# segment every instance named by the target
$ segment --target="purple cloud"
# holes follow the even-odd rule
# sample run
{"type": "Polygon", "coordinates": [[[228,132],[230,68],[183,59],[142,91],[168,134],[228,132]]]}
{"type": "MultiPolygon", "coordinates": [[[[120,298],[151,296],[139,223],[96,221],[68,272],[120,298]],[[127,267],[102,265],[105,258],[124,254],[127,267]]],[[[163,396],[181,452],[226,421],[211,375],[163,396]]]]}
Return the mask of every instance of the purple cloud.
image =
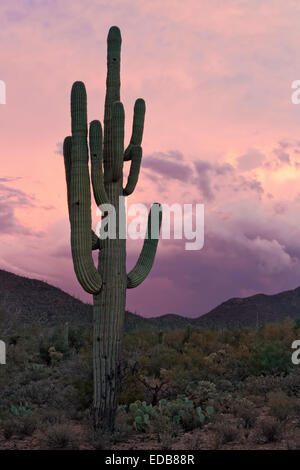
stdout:
{"type": "Polygon", "coordinates": [[[42,232],[34,232],[20,223],[15,215],[15,210],[21,207],[25,208],[34,206],[33,202],[34,200],[33,196],[28,195],[22,191],[3,184],[3,182],[9,182],[14,180],[17,178],[0,178],[0,232],[3,234],[14,234],[31,235],[40,236],[42,232]]]}
{"type": "MultiPolygon", "coordinates": [[[[215,196],[213,189],[213,184],[217,176],[225,176],[234,172],[233,168],[230,164],[226,163],[221,164],[208,162],[208,161],[199,160],[194,162],[194,164],[196,171],[196,176],[194,182],[201,191],[204,198],[209,201],[213,200],[215,196]]],[[[214,189],[218,189],[218,185],[214,185],[214,189]]]]}
{"type": "Polygon", "coordinates": [[[289,154],[280,148],[276,148],[278,149],[274,149],[273,153],[277,156],[280,161],[284,163],[290,163],[290,158],[289,154]]]}
{"type": "Polygon", "coordinates": [[[192,170],[187,164],[168,159],[168,157],[175,158],[182,157],[181,153],[176,151],[172,151],[167,154],[161,153],[155,153],[151,155],[145,156],[142,161],[143,168],[146,168],[168,179],[175,179],[181,181],[187,181],[191,178],[192,174],[192,170]]]}
{"type": "Polygon", "coordinates": [[[249,149],[248,152],[243,155],[242,155],[237,159],[238,163],[238,169],[242,171],[250,171],[258,167],[262,164],[265,159],[265,155],[258,150],[256,149],[249,149]]]}

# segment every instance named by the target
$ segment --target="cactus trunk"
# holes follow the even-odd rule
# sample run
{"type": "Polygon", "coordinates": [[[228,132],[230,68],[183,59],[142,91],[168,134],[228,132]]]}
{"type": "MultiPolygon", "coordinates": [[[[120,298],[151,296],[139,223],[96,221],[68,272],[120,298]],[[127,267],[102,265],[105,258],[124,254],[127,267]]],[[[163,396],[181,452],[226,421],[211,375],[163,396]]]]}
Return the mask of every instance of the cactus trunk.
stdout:
{"type": "MultiPolygon", "coordinates": [[[[127,277],[126,272],[126,248],[125,239],[114,239],[116,240],[108,239],[102,241],[103,247],[99,252],[99,260],[98,269],[102,277],[102,287],[101,291],[98,295],[94,295],[94,305],[93,309],[94,321],[93,354],[94,382],[94,424],[95,428],[107,433],[111,431],[113,427],[118,393],[120,386],[120,359],[121,345],[124,321],[127,277]]],[[[118,217],[118,204],[116,200],[115,208],[118,217]]]]}

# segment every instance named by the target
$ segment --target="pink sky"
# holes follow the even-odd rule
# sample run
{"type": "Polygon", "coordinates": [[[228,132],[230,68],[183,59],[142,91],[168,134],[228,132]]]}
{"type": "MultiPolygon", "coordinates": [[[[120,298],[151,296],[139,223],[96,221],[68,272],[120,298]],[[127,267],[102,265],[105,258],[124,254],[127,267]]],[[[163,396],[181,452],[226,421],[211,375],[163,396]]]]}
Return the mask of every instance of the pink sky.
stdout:
{"type": "MultiPolygon", "coordinates": [[[[106,36],[111,25],[118,25],[122,34],[121,94],[126,116],[126,143],[130,137],[134,100],[143,96],[147,106],[143,147],[144,161],[137,190],[129,202],[205,203],[205,246],[199,252],[186,252],[182,242],[164,240],[160,244],[151,276],[138,288],[128,292],[127,308],[149,317],[171,312],[194,317],[203,313],[231,297],[247,296],[258,292],[273,293],[300,285],[300,107],[291,102],[291,83],[300,77],[300,3],[295,0],[250,1],[190,0],[114,0],[110,2],[98,0],[11,0],[0,6],[1,80],[5,81],[7,89],[7,105],[0,105],[0,146],[1,164],[0,187],[0,267],[18,274],[45,280],[85,300],[92,300],[79,286],[73,272],[70,250],[63,161],[60,151],[63,138],[70,133],[69,99],[72,82],[83,80],[87,87],[89,120],[103,119],[106,67],[106,36]]],[[[128,248],[128,267],[133,266],[142,244],[130,242],[128,248]]]]}

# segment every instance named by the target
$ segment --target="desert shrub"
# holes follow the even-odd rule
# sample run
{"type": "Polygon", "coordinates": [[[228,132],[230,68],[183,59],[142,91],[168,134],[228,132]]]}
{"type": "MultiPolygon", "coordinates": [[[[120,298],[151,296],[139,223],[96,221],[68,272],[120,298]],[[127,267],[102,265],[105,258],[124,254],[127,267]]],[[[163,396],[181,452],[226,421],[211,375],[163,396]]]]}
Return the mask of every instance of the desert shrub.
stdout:
{"type": "Polygon", "coordinates": [[[74,400],[79,410],[80,409],[86,409],[90,407],[92,403],[93,397],[93,379],[91,375],[88,379],[84,378],[76,379],[73,384],[75,392],[74,393],[74,400]]]}
{"type": "Polygon", "coordinates": [[[137,379],[134,375],[128,374],[123,377],[119,400],[119,403],[129,405],[134,402],[138,400],[145,401],[146,398],[145,393],[145,387],[137,379]]]}
{"type": "Polygon", "coordinates": [[[220,349],[221,346],[219,338],[218,332],[206,329],[192,328],[190,335],[189,342],[189,346],[203,352],[206,356],[211,354],[220,349]]]}
{"type": "Polygon", "coordinates": [[[286,392],[289,396],[298,397],[300,397],[300,372],[299,368],[296,368],[287,376],[282,380],[281,386],[280,388],[286,392]]]}
{"type": "Polygon", "coordinates": [[[214,408],[217,414],[218,413],[226,414],[234,412],[233,411],[233,396],[230,394],[223,394],[225,395],[220,395],[214,404],[214,408]]]}
{"type": "Polygon", "coordinates": [[[35,382],[31,382],[23,387],[21,391],[20,397],[29,402],[33,404],[40,405],[38,406],[47,404],[54,389],[53,384],[49,384],[45,381],[39,381],[35,382]]]}
{"type": "Polygon", "coordinates": [[[30,415],[23,418],[18,425],[18,435],[22,437],[25,436],[30,436],[34,433],[38,426],[39,421],[37,417],[33,415],[30,415]]]}
{"type": "Polygon", "coordinates": [[[174,350],[181,354],[182,354],[185,348],[185,344],[190,340],[190,332],[189,330],[183,331],[185,330],[176,330],[171,332],[165,333],[163,337],[163,341],[169,348],[174,350]]]}
{"type": "Polygon", "coordinates": [[[171,435],[165,432],[166,433],[163,433],[160,440],[160,444],[159,449],[162,450],[171,450],[174,443],[174,438],[171,437],[171,435]]]}
{"type": "Polygon", "coordinates": [[[49,376],[49,373],[46,366],[43,364],[35,363],[31,363],[33,364],[28,364],[27,368],[25,371],[24,376],[22,380],[22,385],[25,385],[33,381],[39,381],[45,379],[49,376]]]}
{"type": "Polygon", "coordinates": [[[70,428],[68,426],[64,425],[56,425],[47,432],[47,438],[48,446],[52,449],[63,449],[72,448],[73,444],[72,432],[70,428]]]}
{"type": "Polygon", "coordinates": [[[70,325],[69,328],[69,346],[70,348],[74,348],[77,353],[79,353],[80,349],[87,345],[88,337],[86,332],[82,327],[78,327],[70,325]]]}
{"type": "Polygon", "coordinates": [[[177,437],[180,430],[180,427],[175,423],[167,416],[158,414],[152,419],[151,424],[150,431],[154,433],[160,446],[159,448],[162,450],[170,450],[175,441],[176,436],[177,437]]]}
{"type": "Polygon", "coordinates": [[[199,415],[192,409],[186,409],[182,415],[181,415],[179,423],[185,432],[186,431],[190,431],[196,428],[201,427],[203,423],[202,423],[199,415]]]}
{"type": "Polygon", "coordinates": [[[234,390],[234,386],[232,382],[230,380],[224,379],[217,379],[216,382],[216,388],[217,392],[231,392],[234,390]]]}
{"type": "Polygon", "coordinates": [[[16,432],[17,428],[17,423],[15,419],[7,419],[1,423],[1,426],[3,430],[3,434],[5,438],[5,439],[9,440],[16,432]]]}
{"type": "Polygon", "coordinates": [[[227,414],[233,414],[237,417],[237,409],[244,407],[249,408],[253,408],[253,402],[246,398],[242,396],[240,396],[236,394],[220,394],[216,400],[214,404],[214,408],[216,413],[227,414]]]}
{"type": "Polygon", "coordinates": [[[248,407],[244,405],[240,405],[236,407],[235,412],[235,413],[237,417],[242,419],[244,424],[244,427],[247,429],[253,428],[255,424],[257,417],[257,413],[252,407],[248,407]]]}
{"type": "Polygon", "coordinates": [[[186,435],[183,440],[183,449],[186,450],[202,450],[202,443],[201,436],[199,433],[195,432],[186,435]]]}
{"type": "Polygon", "coordinates": [[[69,385],[64,384],[63,381],[57,380],[53,377],[49,377],[47,380],[43,380],[35,382],[31,382],[24,387],[20,388],[19,392],[17,396],[19,400],[26,401],[33,406],[35,405],[40,407],[45,406],[64,410],[66,407],[70,408],[70,398],[73,392],[73,387],[69,385]]]}
{"type": "Polygon", "coordinates": [[[211,382],[207,381],[200,381],[193,386],[189,385],[186,390],[186,393],[196,406],[204,406],[212,404],[217,395],[216,388],[215,384],[211,382]]]}
{"type": "Polygon", "coordinates": [[[279,376],[265,376],[261,375],[259,376],[249,376],[245,381],[240,384],[240,388],[241,392],[244,392],[247,396],[251,395],[255,395],[266,396],[268,392],[272,391],[275,389],[281,389],[283,385],[283,377],[279,376]]]}
{"type": "Polygon", "coordinates": [[[273,343],[264,344],[256,348],[250,358],[248,362],[248,366],[251,373],[255,375],[265,374],[278,375],[283,373],[286,374],[294,367],[291,361],[291,354],[289,349],[285,347],[279,342],[271,342],[273,343]]]}
{"type": "Polygon", "coordinates": [[[240,431],[238,428],[236,423],[233,423],[226,420],[227,421],[223,420],[214,425],[214,430],[216,431],[219,436],[221,444],[226,444],[234,441],[239,437],[240,431]]]}
{"type": "Polygon", "coordinates": [[[158,413],[153,418],[151,421],[151,425],[150,430],[152,432],[156,435],[158,442],[162,444],[163,447],[167,447],[174,439],[178,434],[181,428],[168,416],[158,413]]]}
{"type": "Polygon", "coordinates": [[[124,406],[119,406],[116,415],[115,425],[114,432],[112,438],[113,442],[116,443],[124,441],[130,437],[133,433],[133,428],[131,420],[124,406]]]}
{"type": "Polygon", "coordinates": [[[226,361],[224,364],[224,368],[223,377],[229,380],[233,383],[239,382],[244,380],[249,374],[248,362],[249,358],[241,358],[241,359],[233,357],[229,355],[226,359],[226,361]]]}
{"type": "Polygon", "coordinates": [[[268,393],[268,405],[270,408],[272,416],[279,419],[281,421],[285,420],[293,410],[293,403],[290,397],[289,397],[282,391],[277,391],[268,393]]]}
{"type": "Polygon", "coordinates": [[[164,372],[163,380],[167,380],[167,387],[164,391],[165,396],[161,397],[169,400],[173,400],[177,398],[177,396],[186,395],[186,390],[188,386],[194,384],[195,387],[198,382],[200,376],[199,369],[195,368],[195,363],[184,355],[180,360],[179,364],[169,370],[164,372]]]}
{"type": "Polygon", "coordinates": [[[51,357],[49,353],[49,351],[52,347],[56,351],[62,353],[63,353],[64,348],[63,339],[62,337],[61,340],[56,332],[55,334],[49,337],[48,336],[44,336],[40,341],[39,348],[39,354],[40,358],[43,362],[49,366],[51,363],[51,357]]]}
{"type": "Polygon", "coordinates": [[[47,426],[49,425],[53,426],[54,425],[60,424],[64,421],[65,417],[64,411],[50,408],[45,408],[47,409],[40,409],[39,411],[39,415],[41,422],[47,426]]]}
{"type": "Polygon", "coordinates": [[[78,353],[83,346],[88,342],[86,331],[83,327],[79,326],[74,326],[70,325],[68,328],[68,336],[66,342],[65,331],[65,326],[56,327],[55,329],[50,332],[45,331],[42,337],[40,337],[38,347],[38,352],[40,360],[41,360],[49,366],[51,362],[51,358],[49,353],[49,349],[52,348],[58,353],[62,353],[63,355],[61,358],[65,359],[69,357],[72,348],[78,353]]]}
{"type": "Polygon", "coordinates": [[[143,375],[158,378],[161,376],[161,369],[167,370],[178,364],[180,357],[179,353],[175,350],[170,348],[164,344],[155,344],[146,354],[141,356],[139,360],[139,369],[143,375]]]}
{"type": "Polygon", "coordinates": [[[265,416],[260,422],[257,429],[257,438],[259,442],[262,438],[263,439],[267,442],[277,442],[281,440],[282,434],[281,424],[279,420],[275,418],[270,416],[265,416]]]}
{"type": "Polygon", "coordinates": [[[289,349],[292,342],[295,338],[295,324],[294,320],[288,318],[282,323],[268,323],[264,325],[259,334],[260,338],[264,344],[267,343],[273,343],[271,344],[280,343],[285,349],[287,348],[289,349]]]}
{"type": "Polygon", "coordinates": [[[299,400],[295,400],[294,404],[294,408],[293,413],[295,417],[295,426],[298,428],[300,428],[300,402],[299,400]]]}

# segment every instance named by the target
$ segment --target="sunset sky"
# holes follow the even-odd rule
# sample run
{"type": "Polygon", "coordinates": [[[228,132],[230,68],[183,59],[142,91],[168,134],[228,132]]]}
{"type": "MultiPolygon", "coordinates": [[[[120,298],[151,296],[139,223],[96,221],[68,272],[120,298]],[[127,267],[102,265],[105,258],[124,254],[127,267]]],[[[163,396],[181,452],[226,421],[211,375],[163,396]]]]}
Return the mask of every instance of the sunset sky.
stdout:
{"type": "MultiPolygon", "coordinates": [[[[7,83],[6,105],[0,104],[0,149],[1,163],[0,186],[0,268],[22,275],[44,280],[86,301],[93,300],[80,287],[74,275],[71,257],[63,159],[61,150],[64,137],[70,133],[70,92],[73,81],[85,81],[88,98],[88,118],[103,121],[106,71],[106,37],[111,25],[119,26],[122,36],[121,69],[121,99],[124,105],[126,123],[125,146],[130,138],[134,102],[139,96],[146,100],[146,114],[143,144],[143,163],[137,190],[128,202],[197,203],[205,204],[205,247],[199,251],[185,251],[184,241],[164,240],[160,242],[154,267],[149,278],[139,288],[128,291],[127,308],[142,315],[155,316],[168,313],[197,317],[231,297],[242,297],[261,292],[270,294],[300,286],[300,106],[292,103],[292,82],[300,78],[300,2],[295,0],[114,0],[12,0],[0,3],[0,42],[1,46],[0,79],[7,83]]],[[[129,241],[128,246],[128,270],[134,265],[141,248],[141,241],[129,241]]],[[[97,224],[96,209],[93,205],[93,220],[97,224]]]]}

